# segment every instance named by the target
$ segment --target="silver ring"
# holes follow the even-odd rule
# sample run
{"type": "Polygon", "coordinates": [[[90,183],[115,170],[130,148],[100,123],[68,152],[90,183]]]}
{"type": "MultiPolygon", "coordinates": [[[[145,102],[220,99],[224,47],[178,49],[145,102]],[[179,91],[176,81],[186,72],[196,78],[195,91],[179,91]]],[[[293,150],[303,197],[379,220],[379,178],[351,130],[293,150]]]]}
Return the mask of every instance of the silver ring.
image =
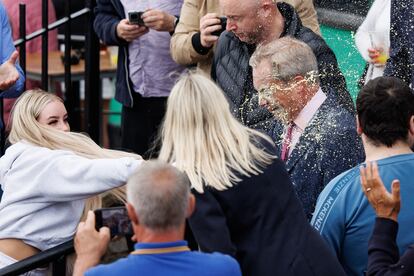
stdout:
{"type": "Polygon", "coordinates": [[[368,187],[366,190],[366,192],[368,192],[372,190],[372,188],[368,187]]]}

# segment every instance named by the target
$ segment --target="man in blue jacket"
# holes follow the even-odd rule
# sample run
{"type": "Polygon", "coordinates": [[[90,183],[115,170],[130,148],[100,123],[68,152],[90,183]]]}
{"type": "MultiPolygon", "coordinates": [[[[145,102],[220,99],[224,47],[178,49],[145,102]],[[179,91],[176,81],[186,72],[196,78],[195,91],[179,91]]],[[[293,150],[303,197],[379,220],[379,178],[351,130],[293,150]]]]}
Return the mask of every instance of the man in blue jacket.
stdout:
{"type": "Polygon", "coordinates": [[[116,92],[115,99],[123,105],[122,114],[122,129],[121,139],[122,147],[142,155],[146,154],[151,146],[165,112],[166,100],[174,83],[184,68],[173,61],[171,57],[169,48],[171,36],[177,22],[182,3],[182,0],[160,1],[141,1],[123,0],[119,1],[103,0],[98,0],[94,28],[98,36],[105,44],[119,46],[117,75],[116,80],[116,92]],[[139,11],[144,12],[141,17],[142,23],[133,25],[127,18],[130,11],[139,11]]]}
{"type": "Polygon", "coordinates": [[[260,105],[267,108],[274,116],[277,122],[283,122],[284,125],[276,124],[270,135],[275,138],[279,157],[286,162],[286,167],[308,219],[311,217],[319,194],[328,182],[336,176],[363,161],[363,153],[361,139],[357,136],[355,117],[351,112],[337,102],[337,98],[328,91],[333,88],[320,85],[317,60],[311,48],[304,42],[288,37],[283,37],[258,47],[249,62],[253,69],[253,77],[254,85],[258,92],[260,105]]]}

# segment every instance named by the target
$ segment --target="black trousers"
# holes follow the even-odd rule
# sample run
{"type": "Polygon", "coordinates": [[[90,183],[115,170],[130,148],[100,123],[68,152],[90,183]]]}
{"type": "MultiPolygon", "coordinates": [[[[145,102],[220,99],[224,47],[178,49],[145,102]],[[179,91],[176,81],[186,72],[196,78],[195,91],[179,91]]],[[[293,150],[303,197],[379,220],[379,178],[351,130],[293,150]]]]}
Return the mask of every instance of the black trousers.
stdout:
{"type": "Polygon", "coordinates": [[[158,131],[165,114],[167,97],[154,97],[144,98],[138,93],[133,93],[133,98],[134,104],[132,108],[124,106],[123,105],[122,114],[121,139],[122,149],[137,153],[141,155],[146,159],[151,157],[155,159],[158,155],[159,147],[157,143],[158,131]]]}

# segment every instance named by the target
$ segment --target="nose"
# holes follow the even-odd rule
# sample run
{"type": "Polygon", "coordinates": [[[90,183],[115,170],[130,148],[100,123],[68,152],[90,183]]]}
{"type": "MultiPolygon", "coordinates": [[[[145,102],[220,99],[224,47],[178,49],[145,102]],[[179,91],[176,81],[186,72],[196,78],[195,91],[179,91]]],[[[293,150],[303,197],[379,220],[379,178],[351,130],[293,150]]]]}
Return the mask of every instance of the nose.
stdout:
{"type": "Polygon", "coordinates": [[[230,32],[231,31],[235,31],[237,28],[236,24],[234,22],[233,23],[231,19],[227,18],[226,27],[226,31],[230,32]]]}
{"type": "Polygon", "coordinates": [[[70,131],[70,127],[68,122],[66,121],[60,121],[58,127],[58,129],[65,132],[69,132],[70,131]]]}

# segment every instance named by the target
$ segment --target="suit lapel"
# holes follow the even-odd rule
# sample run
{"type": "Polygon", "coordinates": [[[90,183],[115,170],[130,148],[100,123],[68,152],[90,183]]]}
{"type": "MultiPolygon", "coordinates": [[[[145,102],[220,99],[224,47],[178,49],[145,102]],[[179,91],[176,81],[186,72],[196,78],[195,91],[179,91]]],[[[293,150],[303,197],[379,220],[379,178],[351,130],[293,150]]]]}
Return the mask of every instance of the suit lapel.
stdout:
{"type": "MultiPolygon", "coordinates": [[[[286,162],[286,168],[289,173],[298,161],[305,156],[305,154],[315,146],[318,142],[318,138],[317,136],[321,133],[321,129],[328,114],[328,111],[331,106],[331,102],[329,96],[318,110],[300,137],[298,141],[286,162]]],[[[315,162],[318,160],[314,160],[311,162],[315,162]]]]}

